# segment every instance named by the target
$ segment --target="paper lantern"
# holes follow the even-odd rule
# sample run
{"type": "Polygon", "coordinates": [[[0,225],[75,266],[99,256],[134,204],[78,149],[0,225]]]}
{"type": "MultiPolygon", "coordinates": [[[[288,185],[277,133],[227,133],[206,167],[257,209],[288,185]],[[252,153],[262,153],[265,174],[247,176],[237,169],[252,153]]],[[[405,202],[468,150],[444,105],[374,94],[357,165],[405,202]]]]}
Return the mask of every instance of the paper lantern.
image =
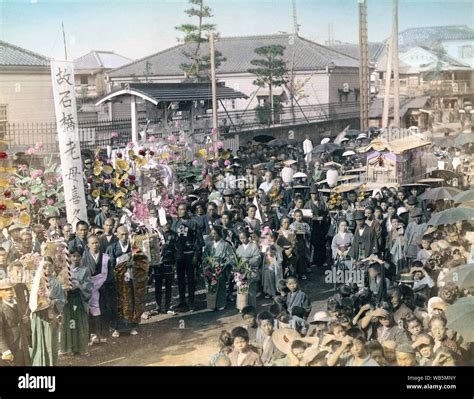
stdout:
{"type": "Polygon", "coordinates": [[[337,183],[338,179],[338,171],[335,169],[331,169],[327,171],[326,178],[327,182],[330,187],[334,187],[337,183]]]}
{"type": "Polygon", "coordinates": [[[282,179],[284,183],[291,183],[292,179],[293,179],[294,171],[292,168],[288,167],[284,167],[281,172],[282,179]]]}

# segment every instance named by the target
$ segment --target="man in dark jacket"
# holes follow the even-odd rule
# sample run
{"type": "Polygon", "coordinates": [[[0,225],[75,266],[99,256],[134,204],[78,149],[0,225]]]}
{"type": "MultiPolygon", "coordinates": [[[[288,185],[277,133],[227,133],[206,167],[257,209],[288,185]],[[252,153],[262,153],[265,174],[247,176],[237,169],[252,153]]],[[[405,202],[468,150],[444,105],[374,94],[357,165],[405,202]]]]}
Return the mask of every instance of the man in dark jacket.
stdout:
{"type": "Polygon", "coordinates": [[[357,211],[355,214],[356,228],[354,234],[353,242],[348,254],[350,257],[356,261],[359,261],[368,257],[372,254],[378,254],[378,248],[376,236],[369,226],[365,222],[365,215],[363,211],[357,211]]]}

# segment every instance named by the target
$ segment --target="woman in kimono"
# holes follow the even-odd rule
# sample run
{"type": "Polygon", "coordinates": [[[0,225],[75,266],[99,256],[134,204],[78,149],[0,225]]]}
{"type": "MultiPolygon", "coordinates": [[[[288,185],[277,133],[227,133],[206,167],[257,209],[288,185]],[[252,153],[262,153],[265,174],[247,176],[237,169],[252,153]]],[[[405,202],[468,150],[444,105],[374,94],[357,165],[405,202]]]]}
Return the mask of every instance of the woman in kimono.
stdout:
{"type": "Polygon", "coordinates": [[[331,247],[332,251],[332,256],[336,266],[345,268],[350,270],[351,266],[351,262],[348,253],[353,240],[353,234],[348,231],[348,222],[344,219],[340,219],[338,222],[338,232],[333,238],[331,247]]]}
{"type": "Polygon", "coordinates": [[[89,338],[89,301],[91,297],[93,287],[90,269],[81,262],[82,256],[82,250],[78,248],[70,251],[70,257],[72,265],[71,282],[71,288],[67,293],[67,301],[64,309],[61,333],[61,353],[83,354],[87,353],[89,338]]]}
{"type": "Polygon", "coordinates": [[[248,295],[248,305],[251,306],[256,307],[256,299],[257,283],[256,279],[261,263],[261,258],[260,251],[258,247],[254,242],[250,242],[250,235],[246,230],[242,230],[239,234],[239,239],[241,243],[237,249],[236,254],[239,259],[248,263],[252,271],[252,277],[249,282],[248,295]]]}
{"type": "Polygon", "coordinates": [[[36,272],[35,278],[39,283],[38,285],[34,284],[30,298],[30,308],[32,312],[32,351],[31,358],[33,366],[54,366],[57,364],[60,317],[65,304],[65,295],[61,284],[54,274],[53,260],[49,257],[45,257],[36,272]]]}
{"type": "Polygon", "coordinates": [[[281,226],[278,232],[278,237],[277,244],[282,248],[283,252],[283,266],[284,276],[294,275],[296,270],[296,263],[297,259],[295,253],[296,235],[294,231],[290,229],[290,219],[287,217],[283,217],[281,220],[281,226]]]}
{"type": "Polygon", "coordinates": [[[263,291],[265,295],[265,298],[272,298],[276,295],[278,282],[283,279],[283,275],[282,264],[283,260],[282,249],[276,244],[278,237],[278,233],[273,232],[268,236],[270,244],[266,250],[264,256],[262,272],[262,279],[263,291]]]}
{"type": "Polygon", "coordinates": [[[229,279],[230,274],[234,263],[235,255],[233,248],[228,242],[223,239],[222,229],[217,226],[213,226],[211,230],[211,234],[212,242],[207,243],[204,249],[203,259],[203,266],[205,267],[208,258],[212,258],[218,264],[219,264],[222,270],[217,282],[216,305],[217,310],[223,310],[226,305],[226,283],[229,279]]]}

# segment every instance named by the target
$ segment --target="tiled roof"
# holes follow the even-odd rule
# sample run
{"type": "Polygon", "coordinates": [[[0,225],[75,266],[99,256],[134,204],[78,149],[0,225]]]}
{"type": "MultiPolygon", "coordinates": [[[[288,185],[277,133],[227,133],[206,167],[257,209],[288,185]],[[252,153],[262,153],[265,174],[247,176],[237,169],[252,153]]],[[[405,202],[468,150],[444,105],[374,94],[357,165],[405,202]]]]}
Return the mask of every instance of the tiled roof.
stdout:
{"type": "Polygon", "coordinates": [[[50,60],[46,57],[28,50],[22,48],[6,42],[0,40],[0,66],[27,66],[48,67],[50,64],[50,60]]]}
{"type": "Polygon", "coordinates": [[[120,67],[131,62],[132,60],[126,57],[116,54],[111,51],[97,51],[93,50],[90,52],[74,60],[74,66],[75,70],[86,69],[112,69],[120,67]]]}
{"type": "MultiPolygon", "coordinates": [[[[339,44],[329,45],[328,48],[332,49],[339,52],[347,55],[356,59],[359,59],[360,55],[360,49],[359,44],[348,43],[339,44]]],[[[369,61],[375,63],[384,49],[386,43],[380,42],[375,42],[373,43],[368,43],[369,61]]]]}
{"type": "MultiPolygon", "coordinates": [[[[244,73],[253,67],[250,62],[255,59],[261,58],[253,51],[259,47],[271,45],[281,45],[285,47],[284,58],[289,68],[292,59],[293,47],[295,51],[295,70],[299,71],[324,69],[330,62],[336,67],[358,67],[358,60],[342,53],[300,37],[296,37],[292,44],[292,35],[286,34],[277,35],[236,37],[220,38],[215,47],[227,60],[218,67],[217,73],[244,73]]],[[[194,44],[182,44],[170,48],[113,70],[108,75],[112,77],[144,76],[146,62],[150,62],[151,76],[184,76],[183,71],[178,67],[184,63],[189,63],[189,59],[183,55],[183,49],[188,52],[194,48],[194,44]]],[[[201,43],[201,54],[209,54],[208,43],[201,43]]]]}
{"type": "MultiPolygon", "coordinates": [[[[419,96],[421,97],[407,98],[400,98],[400,117],[403,117],[409,109],[416,109],[423,108],[429,100],[429,96],[419,96]]],[[[381,118],[383,111],[383,98],[377,98],[369,105],[369,118],[374,119],[381,118]]],[[[389,117],[393,118],[393,98],[389,98],[389,117]]]]}
{"type": "Polygon", "coordinates": [[[421,45],[431,47],[435,42],[450,40],[474,40],[474,30],[465,25],[453,25],[449,26],[437,26],[429,27],[409,28],[399,33],[399,48],[407,48],[421,45]]]}

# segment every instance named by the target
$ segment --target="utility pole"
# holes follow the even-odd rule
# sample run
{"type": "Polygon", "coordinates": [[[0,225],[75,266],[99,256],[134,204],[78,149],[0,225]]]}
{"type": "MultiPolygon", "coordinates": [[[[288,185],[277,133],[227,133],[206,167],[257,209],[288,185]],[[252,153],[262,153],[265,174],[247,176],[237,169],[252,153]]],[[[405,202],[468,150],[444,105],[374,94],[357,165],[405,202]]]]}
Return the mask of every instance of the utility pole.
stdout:
{"type": "Polygon", "coordinates": [[[368,60],[367,15],[367,10],[365,0],[358,0],[359,4],[359,45],[360,49],[359,66],[360,94],[360,129],[364,130],[368,129],[368,119],[369,97],[369,75],[368,60]]]}
{"type": "Polygon", "coordinates": [[[216,74],[215,65],[215,59],[214,38],[214,34],[212,31],[209,36],[210,48],[211,73],[211,80],[212,98],[213,132],[212,137],[214,149],[214,153],[217,158],[217,143],[219,134],[218,127],[217,102],[216,74]]]}
{"type": "Polygon", "coordinates": [[[393,47],[393,35],[391,35],[389,39],[388,49],[387,62],[385,76],[384,102],[383,103],[382,126],[383,129],[388,128],[388,122],[390,94],[391,82],[392,67],[393,47]]]}
{"type": "Polygon", "coordinates": [[[64,46],[65,60],[67,61],[68,57],[67,59],[67,51],[65,35],[64,24],[62,21],[62,26],[63,42],[64,46]]]}
{"type": "Polygon", "coordinates": [[[292,116],[292,121],[294,125],[296,120],[295,111],[295,103],[294,105],[295,99],[294,95],[295,89],[295,75],[294,71],[295,61],[295,52],[296,44],[295,42],[299,34],[299,27],[297,21],[296,4],[296,0],[292,0],[293,25],[293,35],[291,43],[292,43],[292,56],[291,60],[290,83],[290,100],[292,116]]]}
{"type": "Polygon", "coordinates": [[[393,61],[394,83],[394,113],[393,126],[398,128],[400,125],[400,117],[399,112],[400,106],[399,87],[400,83],[399,74],[399,67],[398,44],[398,0],[393,0],[393,22],[392,20],[393,28],[393,61]]]}

